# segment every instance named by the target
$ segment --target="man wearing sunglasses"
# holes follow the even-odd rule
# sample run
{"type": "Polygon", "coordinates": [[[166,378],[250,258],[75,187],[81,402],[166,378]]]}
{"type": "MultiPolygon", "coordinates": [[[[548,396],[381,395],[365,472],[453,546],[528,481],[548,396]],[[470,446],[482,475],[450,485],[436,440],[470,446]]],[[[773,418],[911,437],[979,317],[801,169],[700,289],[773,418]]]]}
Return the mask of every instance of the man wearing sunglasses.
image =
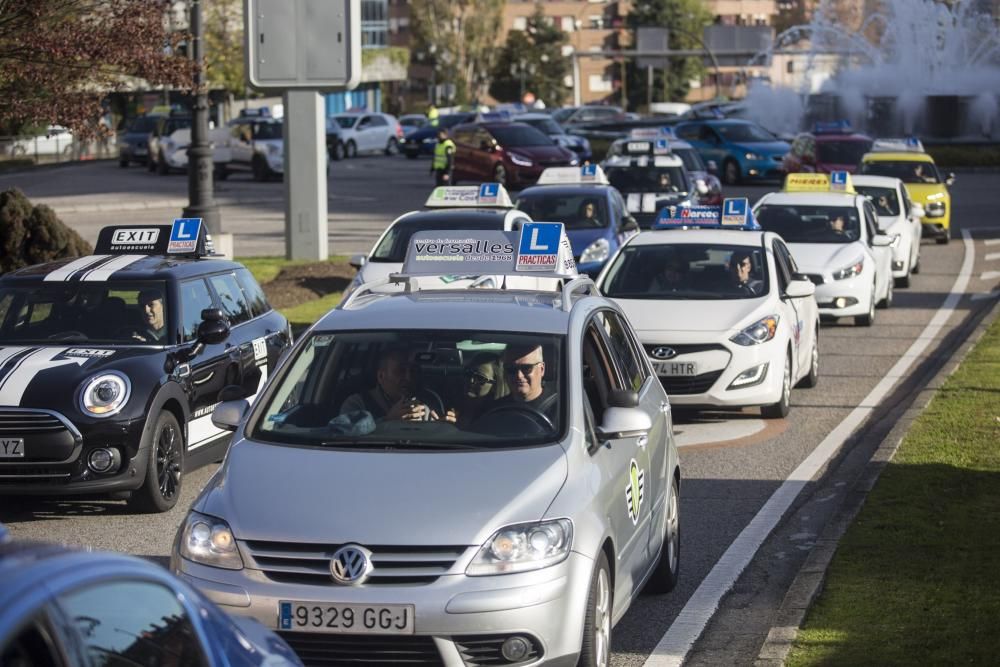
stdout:
{"type": "Polygon", "coordinates": [[[515,403],[522,403],[544,414],[554,420],[556,416],[554,413],[558,405],[556,392],[548,388],[544,382],[545,366],[542,347],[538,345],[526,345],[524,346],[509,346],[504,353],[504,371],[511,393],[505,400],[515,403]]]}

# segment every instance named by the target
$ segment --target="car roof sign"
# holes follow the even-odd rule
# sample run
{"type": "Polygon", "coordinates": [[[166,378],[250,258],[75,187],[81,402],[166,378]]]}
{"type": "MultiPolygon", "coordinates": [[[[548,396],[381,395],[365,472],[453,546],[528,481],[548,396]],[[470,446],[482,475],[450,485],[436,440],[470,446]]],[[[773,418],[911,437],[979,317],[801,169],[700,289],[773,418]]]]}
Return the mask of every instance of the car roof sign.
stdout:
{"type": "Polygon", "coordinates": [[[676,139],[673,127],[667,126],[662,127],[651,127],[633,128],[629,134],[629,139],[646,139],[653,140],[662,138],[669,139],[676,139]]]}
{"type": "Polygon", "coordinates": [[[608,185],[609,182],[602,168],[596,164],[589,164],[578,167],[550,167],[545,169],[537,181],[537,185],[564,185],[589,184],[608,185]]]}
{"type": "Polygon", "coordinates": [[[440,186],[435,188],[424,204],[426,208],[513,208],[513,204],[507,191],[501,183],[483,183],[477,186],[440,186]]]}
{"type": "Polygon", "coordinates": [[[421,276],[459,275],[464,276],[501,275],[523,275],[528,272],[539,277],[562,278],[576,278],[578,274],[571,246],[562,223],[525,222],[519,231],[485,230],[428,230],[414,233],[410,240],[401,273],[395,277],[402,279],[421,276]]]}
{"type": "Polygon", "coordinates": [[[755,219],[747,198],[730,198],[724,200],[722,206],[667,206],[660,210],[653,229],[737,229],[747,231],[762,231],[755,219]]]}
{"type": "Polygon", "coordinates": [[[845,119],[834,121],[822,121],[814,123],[813,134],[838,134],[849,133],[851,129],[850,121],[845,119]]]}
{"type": "Polygon", "coordinates": [[[870,150],[873,152],[912,152],[921,153],[925,152],[922,142],[917,137],[906,137],[904,138],[887,138],[877,139],[874,141],[870,150]]]}
{"type": "Polygon", "coordinates": [[[201,218],[180,218],[174,220],[173,225],[115,225],[102,228],[94,248],[94,255],[134,255],[139,254],[202,257],[214,254],[211,239],[201,218]]]}
{"type": "Polygon", "coordinates": [[[783,188],[785,193],[804,192],[827,192],[851,194],[856,194],[849,172],[841,171],[829,174],[819,173],[792,173],[787,175],[783,188]]]}

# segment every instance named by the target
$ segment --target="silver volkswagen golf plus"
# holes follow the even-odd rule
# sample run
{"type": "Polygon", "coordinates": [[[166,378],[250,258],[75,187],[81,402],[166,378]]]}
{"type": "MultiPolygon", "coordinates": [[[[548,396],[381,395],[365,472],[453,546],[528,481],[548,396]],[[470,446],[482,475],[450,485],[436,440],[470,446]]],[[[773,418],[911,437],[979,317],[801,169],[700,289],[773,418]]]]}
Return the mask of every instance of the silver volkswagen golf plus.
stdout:
{"type": "MultiPolygon", "coordinates": [[[[305,334],[252,407],[240,400],[219,405],[213,419],[236,431],[228,455],[193,506],[177,534],[171,568],[232,614],[251,616],[278,632],[307,665],[365,662],[460,665],[608,664],[612,628],[642,589],[664,593],[676,586],[679,562],[679,467],[668,400],[621,309],[571,268],[545,289],[516,289],[516,280],[476,281],[478,287],[418,289],[386,294],[362,287],[305,334]]],[[[516,244],[518,232],[478,232],[508,236],[516,244]]]]}

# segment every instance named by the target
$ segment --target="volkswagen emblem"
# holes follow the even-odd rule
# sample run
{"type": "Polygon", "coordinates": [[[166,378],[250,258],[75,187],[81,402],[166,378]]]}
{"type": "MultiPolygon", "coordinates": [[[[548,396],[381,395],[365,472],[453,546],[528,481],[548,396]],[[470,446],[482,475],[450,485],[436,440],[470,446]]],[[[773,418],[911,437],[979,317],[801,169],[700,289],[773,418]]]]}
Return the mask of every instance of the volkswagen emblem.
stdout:
{"type": "Polygon", "coordinates": [[[651,353],[654,358],[661,360],[666,360],[677,356],[677,352],[673,348],[665,346],[660,346],[653,349],[651,353]]]}
{"type": "Polygon", "coordinates": [[[335,582],[346,585],[360,585],[367,579],[373,568],[371,561],[371,552],[357,545],[344,545],[333,554],[330,564],[330,570],[332,578],[335,582]]]}

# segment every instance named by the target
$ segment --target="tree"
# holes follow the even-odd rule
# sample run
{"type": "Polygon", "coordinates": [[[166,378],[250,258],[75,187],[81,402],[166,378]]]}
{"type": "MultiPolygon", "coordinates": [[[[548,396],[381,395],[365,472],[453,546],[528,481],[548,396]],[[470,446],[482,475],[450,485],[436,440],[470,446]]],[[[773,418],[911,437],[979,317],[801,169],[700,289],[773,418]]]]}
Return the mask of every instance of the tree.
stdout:
{"type": "Polygon", "coordinates": [[[432,51],[437,83],[453,83],[455,87],[455,102],[462,103],[477,100],[483,96],[496,53],[495,41],[502,28],[502,16],[505,0],[412,0],[410,7],[416,42],[415,50],[432,51]]]}
{"type": "MultiPolygon", "coordinates": [[[[635,5],[627,18],[627,25],[633,36],[633,45],[637,40],[637,27],[666,27],[669,31],[669,45],[671,49],[701,49],[702,29],[711,22],[711,16],[700,0],[648,0],[635,5]]],[[[668,69],[654,69],[652,101],[682,101],[690,90],[690,80],[700,78],[704,70],[703,59],[699,57],[670,57],[668,69]]],[[[628,60],[626,90],[629,101],[629,107],[633,109],[647,102],[648,76],[646,69],[637,67],[636,58],[628,60]]]]}
{"type": "Polygon", "coordinates": [[[505,102],[521,100],[522,80],[524,91],[529,91],[549,106],[561,106],[566,96],[565,78],[569,73],[569,63],[562,53],[562,47],[569,43],[566,34],[554,25],[550,17],[545,16],[541,4],[536,4],[534,14],[528,19],[525,31],[513,30],[508,33],[507,40],[500,52],[493,70],[489,91],[495,99],[505,102]]]}
{"type": "Polygon", "coordinates": [[[0,124],[12,129],[31,124],[60,124],[70,127],[77,136],[90,137],[99,132],[100,103],[107,93],[128,88],[131,76],[143,79],[149,85],[190,86],[193,72],[192,61],[175,54],[175,47],[188,36],[182,33],[167,34],[165,23],[166,0],[0,0],[0,114],[0,124]]]}
{"type": "Polygon", "coordinates": [[[243,95],[246,91],[246,80],[244,60],[244,36],[242,6],[242,0],[211,0],[204,7],[205,70],[210,89],[224,89],[235,95],[243,95]]]}
{"type": "Polygon", "coordinates": [[[91,247],[73,230],[60,221],[49,206],[42,205],[34,206],[19,189],[11,189],[0,193],[0,275],[27,266],[62,258],[91,254],[91,247]]]}

